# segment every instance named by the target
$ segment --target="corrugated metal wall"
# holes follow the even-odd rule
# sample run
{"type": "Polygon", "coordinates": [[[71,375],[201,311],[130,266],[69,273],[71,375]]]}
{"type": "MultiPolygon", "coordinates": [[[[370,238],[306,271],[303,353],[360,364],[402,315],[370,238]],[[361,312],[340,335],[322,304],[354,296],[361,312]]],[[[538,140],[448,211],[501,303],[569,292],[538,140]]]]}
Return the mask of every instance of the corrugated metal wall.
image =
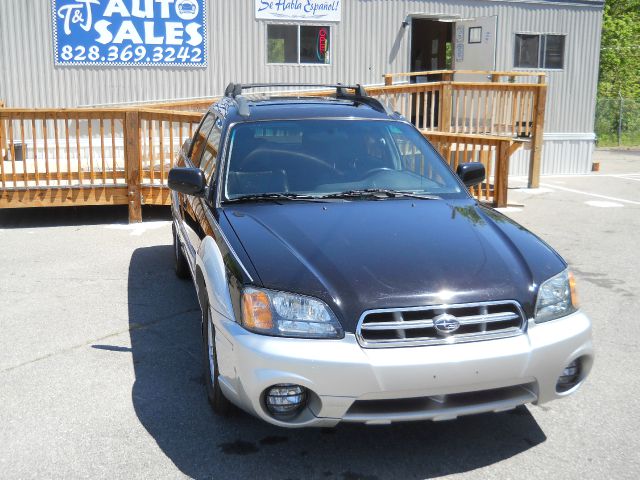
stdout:
{"type": "MultiPolygon", "coordinates": [[[[383,73],[409,71],[410,28],[402,28],[402,22],[409,13],[440,14],[457,14],[464,18],[498,15],[497,52],[497,70],[513,69],[514,33],[519,32],[566,33],[565,70],[548,73],[549,89],[545,130],[549,132],[592,133],[593,129],[602,7],[571,5],[545,2],[456,0],[343,0],[342,21],[332,28],[332,65],[266,65],[266,22],[254,20],[254,0],[208,0],[208,38],[209,59],[207,68],[109,67],[55,67],[53,63],[51,15],[51,0],[0,0],[0,96],[9,106],[32,107],[64,107],[211,96],[220,93],[229,81],[273,81],[381,83],[383,73]]],[[[553,158],[545,152],[545,163],[563,160],[554,154],[553,158]]]]}
{"type": "MultiPolygon", "coordinates": [[[[544,139],[543,154],[541,169],[541,175],[547,175],[577,173],[587,173],[591,171],[592,157],[594,146],[594,140],[570,138],[560,139],[552,137],[544,139]]],[[[528,175],[530,155],[530,148],[522,148],[513,154],[510,160],[510,167],[509,171],[510,175],[524,176],[528,175]]]]}

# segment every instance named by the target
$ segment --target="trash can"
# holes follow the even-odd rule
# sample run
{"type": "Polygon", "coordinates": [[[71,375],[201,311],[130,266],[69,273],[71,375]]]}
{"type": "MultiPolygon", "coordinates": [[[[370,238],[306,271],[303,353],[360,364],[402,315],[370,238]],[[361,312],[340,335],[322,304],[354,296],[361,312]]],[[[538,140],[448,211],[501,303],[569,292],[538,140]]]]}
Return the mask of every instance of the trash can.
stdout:
{"type": "MultiPolygon", "coordinates": [[[[22,144],[15,144],[13,145],[14,159],[16,161],[23,161],[24,157],[26,154],[26,147],[22,144]]],[[[8,153],[11,153],[11,149],[10,152],[8,153]]]]}

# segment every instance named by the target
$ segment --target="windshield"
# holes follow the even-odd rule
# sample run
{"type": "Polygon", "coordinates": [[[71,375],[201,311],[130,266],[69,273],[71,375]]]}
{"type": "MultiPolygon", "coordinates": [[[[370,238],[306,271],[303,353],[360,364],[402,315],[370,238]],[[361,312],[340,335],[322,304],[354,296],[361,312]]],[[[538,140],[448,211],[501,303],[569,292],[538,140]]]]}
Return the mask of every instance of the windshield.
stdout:
{"type": "Polygon", "coordinates": [[[350,193],[373,190],[386,190],[447,197],[465,195],[454,175],[420,133],[405,123],[393,121],[359,120],[291,120],[247,123],[239,124],[232,130],[226,182],[226,199],[230,200],[269,194],[287,193],[290,197],[296,194],[316,197],[333,196],[346,192],[350,193]]]}

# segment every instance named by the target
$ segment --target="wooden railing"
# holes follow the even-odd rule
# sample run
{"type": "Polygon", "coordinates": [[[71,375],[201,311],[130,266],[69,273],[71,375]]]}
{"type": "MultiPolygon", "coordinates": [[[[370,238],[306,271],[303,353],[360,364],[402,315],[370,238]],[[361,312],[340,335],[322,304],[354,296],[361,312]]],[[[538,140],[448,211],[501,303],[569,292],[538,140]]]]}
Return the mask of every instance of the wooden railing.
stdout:
{"type": "Polygon", "coordinates": [[[505,80],[509,82],[523,81],[526,83],[530,83],[532,79],[536,80],[536,84],[538,78],[547,76],[544,72],[516,71],[471,70],[432,70],[428,71],[392,73],[383,75],[385,85],[391,85],[396,80],[400,79],[404,80],[418,77],[425,78],[429,81],[434,81],[443,80],[447,81],[467,79],[470,77],[476,77],[481,76],[485,77],[492,82],[499,82],[505,80]]]}
{"type": "Polygon", "coordinates": [[[480,185],[470,189],[471,193],[480,201],[491,204],[496,207],[507,207],[507,197],[509,161],[512,154],[522,146],[522,140],[506,138],[501,136],[495,136],[439,132],[423,132],[424,136],[431,142],[449,164],[451,168],[455,171],[459,164],[465,162],[480,162],[485,166],[486,178],[480,185]]]}
{"type": "Polygon", "coordinates": [[[545,73],[535,72],[461,71],[441,70],[434,71],[385,74],[385,87],[370,87],[366,89],[371,95],[380,96],[419,128],[425,131],[500,136],[522,139],[531,143],[528,184],[531,189],[539,186],[540,168],[543,139],[546,97],[545,73]],[[485,75],[492,81],[482,82],[456,81],[466,75],[472,76],[485,75]],[[408,79],[419,80],[423,83],[407,83],[408,79]],[[394,84],[394,79],[403,79],[405,83],[394,84]],[[437,81],[423,81],[431,78],[437,81]]]}
{"type": "Polygon", "coordinates": [[[171,101],[147,103],[137,105],[138,107],[148,109],[183,112],[186,111],[191,113],[198,112],[204,113],[210,106],[222,97],[207,97],[205,98],[200,98],[176,101],[171,101]]]}
{"type": "MultiPolygon", "coordinates": [[[[109,109],[35,110],[0,108],[0,143],[5,140],[7,147],[0,162],[0,208],[81,205],[128,205],[130,222],[141,221],[141,204],[165,205],[169,203],[169,191],[166,185],[168,172],[173,166],[176,151],[193,132],[201,117],[201,113],[145,109],[109,109]]],[[[488,180],[471,191],[478,199],[500,207],[506,205],[506,182],[509,156],[520,144],[510,138],[446,132],[425,132],[425,135],[440,152],[454,170],[461,161],[478,161],[484,163],[488,180]]]]}
{"type": "Polygon", "coordinates": [[[0,182],[3,188],[51,186],[102,185],[124,183],[124,152],[122,134],[124,130],[125,111],[117,109],[105,110],[82,109],[64,110],[52,110],[0,109],[0,136],[7,138],[4,162],[0,166],[0,182]]]}
{"type": "Polygon", "coordinates": [[[191,138],[202,116],[200,112],[182,112],[178,111],[142,109],[138,112],[136,129],[134,122],[135,111],[131,113],[132,118],[129,124],[133,126],[132,130],[131,149],[133,156],[129,158],[132,163],[140,166],[140,173],[134,177],[140,181],[140,189],[130,189],[130,195],[134,196],[136,211],[141,203],[160,205],[169,205],[169,191],[167,187],[167,178],[169,170],[173,168],[177,151],[187,139],[191,138]],[[135,130],[139,133],[136,138],[135,130]]]}
{"type": "Polygon", "coordinates": [[[167,172],[173,165],[176,148],[192,135],[194,127],[200,120],[202,114],[196,113],[133,109],[74,109],[64,110],[42,109],[14,109],[0,108],[0,145],[7,145],[0,152],[0,208],[40,206],[129,204],[130,221],[141,221],[140,205],[144,202],[150,204],[166,204],[169,198],[166,183],[167,172]]]}

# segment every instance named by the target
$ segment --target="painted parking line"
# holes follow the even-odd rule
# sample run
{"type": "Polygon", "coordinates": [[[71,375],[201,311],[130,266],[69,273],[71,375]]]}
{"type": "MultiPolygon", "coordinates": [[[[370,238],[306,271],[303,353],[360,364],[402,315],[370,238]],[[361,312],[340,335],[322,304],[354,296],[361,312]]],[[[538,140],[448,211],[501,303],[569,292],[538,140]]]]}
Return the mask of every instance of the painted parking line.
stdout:
{"type": "Polygon", "coordinates": [[[586,205],[595,207],[604,208],[618,208],[623,207],[625,206],[621,203],[603,200],[589,200],[584,202],[586,205]]]}
{"type": "Polygon", "coordinates": [[[509,206],[505,207],[499,207],[494,209],[502,213],[512,213],[521,212],[523,209],[519,207],[512,206],[509,206]]]}
{"type": "MultiPolygon", "coordinates": [[[[548,175],[546,174],[542,176],[547,179],[578,178],[625,178],[629,177],[634,178],[640,178],[640,172],[633,172],[635,173],[613,174],[587,173],[581,174],[555,174],[548,175]]],[[[519,176],[510,176],[510,180],[513,179],[517,181],[521,181],[525,182],[529,180],[527,176],[517,175],[519,176]]]]}
{"type": "Polygon", "coordinates": [[[635,205],[640,205],[640,201],[636,201],[630,200],[604,195],[594,193],[575,189],[560,186],[552,184],[541,183],[540,185],[549,188],[564,191],[601,199],[628,204],[635,205]]]}
{"type": "Polygon", "coordinates": [[[627,180],[637,181],[640,182],[640,174],[621,174],[617,175],[611,175],[612,178],[617,178],[627,180]]]}
{"type": "Polygon", "coordinates": [[[146,231],[162,228],[171,224],[171,221],[151,221],[147,222],[128,224],[110,224],[103,227],[107,229],[129,231],[131,236],[139,236],[143,235],[146,231]]]}
{"type": "Polygon", "coordinates": [[[515,190],[512,191],[514,191],[531,195],[535,195],[554,192],[554,190],[550,188],[531,188],[519,187],[515,190]]]}

